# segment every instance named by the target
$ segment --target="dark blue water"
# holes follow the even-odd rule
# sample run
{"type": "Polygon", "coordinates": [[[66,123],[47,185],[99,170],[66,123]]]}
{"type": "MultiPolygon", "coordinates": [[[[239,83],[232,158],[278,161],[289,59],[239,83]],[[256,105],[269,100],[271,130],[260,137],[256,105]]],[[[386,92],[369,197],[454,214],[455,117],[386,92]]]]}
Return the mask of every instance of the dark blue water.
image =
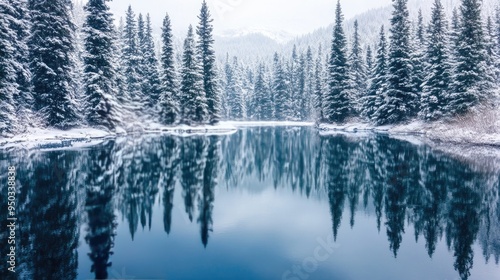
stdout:
{"type": "MultiPolygon", "coordinates": [[[[26,152],[17,149],[0,151],[2,225],[6,223],[6,170],[9,165],[16,165],[18,191],[16,273],[9,273],[6,261],[0,262],[0,279],[215,279],[263,280],[343,279],[500,279],[500,169],[493,162],[464,160],[436,151],[425,145],[417,145],[383,136],[358,137],[348,136],[319,136],[313,128],[248,128],[229,136],[190,137],[150,136],[112,140],[91,148],[82,149],[26,152]]],[[[7,231],[1,230],[1,256],[8,254],[7,231]]]]}

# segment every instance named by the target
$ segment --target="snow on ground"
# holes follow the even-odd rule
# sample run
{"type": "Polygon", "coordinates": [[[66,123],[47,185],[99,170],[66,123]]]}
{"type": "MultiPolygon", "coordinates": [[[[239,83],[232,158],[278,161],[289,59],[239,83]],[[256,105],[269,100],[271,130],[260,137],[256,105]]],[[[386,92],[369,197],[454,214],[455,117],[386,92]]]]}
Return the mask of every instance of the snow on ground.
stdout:
{"type": "Polygon", "coordinates": [[[227,121],[221,123],[224,124],[240,128],[243,127],[292,127],[290,126],[297,127],[312,126],[315,124],[312,122],[303,122],[283,121],[227,121]]]}

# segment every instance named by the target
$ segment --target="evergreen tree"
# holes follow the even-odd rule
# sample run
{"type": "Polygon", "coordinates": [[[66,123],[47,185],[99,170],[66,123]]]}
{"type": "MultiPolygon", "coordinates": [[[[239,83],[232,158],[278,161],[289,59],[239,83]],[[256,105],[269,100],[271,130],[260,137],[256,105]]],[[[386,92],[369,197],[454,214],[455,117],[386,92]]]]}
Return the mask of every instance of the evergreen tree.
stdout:
{"type": "Polygon", "coordinates": [[[199,38],[198,46],[197,46],[199,58],[202,64],[204,91],[206,93],[207,107],[209,116],[208,123],[215,124],[220,121],[220,110],[221,105],[219,87],[217,83],[216,59],[213,47],[214,40],[212,35],[213,31],[212,19],[206,1],[204,0],[202,6],[200,16],[198,17],[200,21],[196,31],[199,38]]]}
{"type": "Polygon", "coordinates": [[[282,65],[282,61],[278,53],[274,54],[273,79],[273,83],[272,85],[274,101],[275,109],[274,108],[275,114],[275,119],[280,121],[285,120],[288,118],[287,112],[288,114],[287,106],[288,108],[287,102],[289,102],[287,87],[285,72],[282,65]]]}
{"type": "Polygon", "coordinates": [[[300,63],[300,59],[298,54],[296,45],[294,44],[291,57],[288,62],[286,71],[287,91],[287,97],[288,99],[285,104],[286,120],[295,120],[299,118],[298,113],[300,112],[299,105],[300,92],[299,77],[300,63]]]}
{"type": "Polygon", "coordinates": [[[370,76],[372,72],[374,64],[373,58],[373,54],[371,46],[368,46],[367,48],[366,57],[367,75],[368,76],[370,76]]]}
{"type": "MultiPolygon", "coordinates": [[[[27,43],[30,30],[30,17],[27,2],[27,0],[8,0],[12,8],[10,10],[13,21],[10,22],[11,29],[16,33],[16,39],[11,42],[13,44],[15,52],[16,62],[14,66],[16,74],[17,91],[13,91],[14,104],[16,112],[15,114],[20,121],[19,124],[23,126],[31,125],[30,120],[32,115],[33,105],[33,97],[31,93],[30,84],[31,75],[29,67],[29,51],[27,43]]],[[[24,128],[18,127],[19,130],[24,128]]]]}
{"type": "Polygon", "coordinates": [[[268,121],[272,120],[273,112],[273,106],[270,92],[266,78],[265,69],[265,65],[261,64],[258,68],[255,82],[254,86],[255,104],[257,104],[255,110],[255,119],[259,120],[268,121]]]}
{"type": "Polygon", "coordinates": [[[226,93],[228,100],[229,119],[234,120],[242,120],[244,116],[244,102],[243,89],[242,85],[240,67],[238,61],[235,56],[231,65],[227,58],[226,63],[226,93]]]}
{"type": "Polygon", "coordinates": [[[295,99],[296,106],[295,109],[295,120],[299,120],[302,121],[307,120],[308,116],[307,99],[306,91],[307,81],[307,64],[305,55],[301,54],[298,61],[299,61],[296,75],[297,83],[297,87],[295,99]]]}
{"type": "Polygon", "coordinates": [[[423,119],[428,120],[436,120],[447,115],[449,97],[451,82],[451,69],[449,43],[447,33],[447,23],[444,8],[440,0],[435,0],[432,12],[432,16],[428,35],[430,44],[427,45],[426,56],[427,63],[426,70],[427,76],[423,85],[423,90],[421,102],[422,106],[420,114],[423,119]]]}
{"type": "Polygon", "coordinates": [[[141,109],[143,101],[141,93],[141,87],[140,62],[141,60],[139,52],[137,26],[134,12],[129,5],[126,15],[124,32],[124,36],[123,40],[125,45],[123,51],[123,61],[125,65],[124,73],[125,77],[127,98],[130,99],[127,101],[133,103],[129,105],[136,111],[141,109]]]}
{"type": "Polygon", "coordinates": [[[460,15],[459,32],[456,44],[456,64],[454,74],[454,91],[451,96],[450,105],[454,114],[464,114],[470,111],[473,107],[486,99],[489,95],[491,89],[485,76],[487,71],[486,58],[485,41],[481,17],[481,1],[477,0],[461,0],[460,15]]]}
{"type": "Polygon", "coordinates": [[[388,80],[387,97],[385,101],[378,110],[378,124],[390,124],[403,122],[416,115],[418,107],[418,96],[414,91],[414,86],[410,45],[410,32],[409,13],[407,7],[407,0],[393,0],[393,5],[394,9],[391,21],[391,29],[390,44],[388,60],[388,80]]]}
{"type": "Polygon", "coordinates": [[[197,56],[193,30],[192,26],[189,26],[187,37],[184,42],[184,52],[182,61],[183,65],[181,74],[182,78],[181,85],[181,123],[190,125],[206,123],[208,111],[207,102],[204,89],[203,88],[203,81],[202,68],[197,56]]]}
{"type": "Polygon", "coordinates": [[[382,26],[380,31],[380,35],[375,63],[372,76],[370,80],[370,87],[367,92],[366,96],[362,98],[362,116],[366,119],[374,123],[383,123],[383,120],[379,119],[378,110],[385,100],[387,87],[387,74],[388,70],[387,51],[387,42],[384,27],[382,26]]]}
{"type": "Polygon", "coordinates": [[[113,129],[120,120],[117,111],[117,102],[116,76],[115,67],[113,59],[114,43],[114,32],[113,19],[105,0],[89,0],[85,7],[87,15],[83,30],[85,37],[84,74],[84,85],[86,101],[85,108],[86,119],[89,125],[94,126],[103,126],[109,129],[113,129]]]}
{"type": "Polygon", "coordinates": [[[500,5],[498,5],[496,9],[495,18],[495,23],[494,32],[496,40],[496,45],[495,49],[497,54],[496,68],[498,72],[496,77],[497,85],[500,86],[500,5]]]}
{"type": "Polygon", "coordinates": [[[333,34],[333,38],[328,71],[329,75],[329,92],[323,97],[323,112],[325,120],[329,122],[343,123],[348,117],[352,107],[349,98],[349,66],[347,60],[347,43],[343,28],[343,16],[341,8],[340,1],[338,1],[336,11],[336,19],[333,34]]]}
{"type": "Polygon", "coordinates": [[[154,40],[152,35],[152,31],[151,20],[149,14],[147,14],[144,28],[143,37],[140,37],[141,43],[141,48],[140,52],[142,57],[142,92],[145,99],[150,108],[156,111],[160,97],[161,84],[159,71],[158,66],[158,61],[155,52],[155,47],[154,40]]]}
{"type": "Polygon", "coordinates": [[[314,97],[313,99],[315,111],[315,118],[318,123],[325,121],[323,110],[323,98],[325,90],[324,75],[324,71],[322,53],[322,47],[320,44],[318,51],[318,58],[317,56],[314,72],[314,97]]]}
{"type": "Polygon", "coordinates": [[[350,89],[351,91],[350,96],[352,107],[353,105],[352,112],[356,115],[358,115],[361,109],[362,103],[361,105],[360,99],[365,95],[367,87],[366,83],[367,79],[366,67],[364,62],[358,29],[359,28],[357,19],[354,23],[354,29],[352,49],[349,59],[350,65],[350,83],[351,81],[350,89]]]}
{"type": "Polygon", "coordinates": [[[497,51],[497,41],[494,26],[493,20],[489,16],[486,21],[485,34],[485,40],[486,62],[486,66],[487,66],[485,78],[486,82],[490,83],[492,87],[498,83],[497,77],[500,77],[499,58],[499,54],[497,51]]]}
{"type": "Polygon", "coordinates": [[[414,92],[419,94],[423,91],[422,85],[426,77],[425,66],[426,68],[425,52],[427,43],[426,42],[422,11],[420,9],[418,13],[418,18],[416,30],[414,38],[411,43],[412,49],[412,54],[413,74],[414,92]]]}
{"type": "Polygon", "coordinates": [[[78,118],[74,102],[74,77],[72,73],[74,66],[74,53],[75,49],[74,34],[75,27],[71,17],[71,2],[66,0],[55,0],[51,1],[31,0],[29,6],[32,23],[29,40],[30,56],[30,67],[32,75],[31,82],[35,99],[35,108],[43,118],[47,125],[55,128],[66,129],[76,126],[78,122],[78,118]]]}
{"type": "Polygon", "coordinates": [[[306,63],[305,72],[305,83],[304,106],[304,120],[312,120],[312,111],[313,101],[315,86],[315,61],[313,56],[313,52],[310,46],[308,46],[305,58],[305,65],[306,63]]]}
{"type": "Polygon", "coordinates": [[[0,136],[5,136],[15,131],[16,122],[15,115],[15,110],[13,94],[18,93],[18,86],[16,78],[16,70],[15,66],[16,62],[16,55],[15,42],[18,40],[14,30],[12,29],[11,24],[16,19],[11,15],[14,13],[14,9],[8,2],[4,1],[0,3],[0,136]]]}
{"type": "Polygon", "coordinates": [[[162,72],[161,79],[161,91],[159,104],[160,108],[160,123],[167,125],[171,125],[175,123],[179,114],[178,101],[178,92],[176,78],[175,60],[174,55],[173,38],[170,18],[167,13],[163,21],[162,34],[162,38],[161,67],[162,72]]]}

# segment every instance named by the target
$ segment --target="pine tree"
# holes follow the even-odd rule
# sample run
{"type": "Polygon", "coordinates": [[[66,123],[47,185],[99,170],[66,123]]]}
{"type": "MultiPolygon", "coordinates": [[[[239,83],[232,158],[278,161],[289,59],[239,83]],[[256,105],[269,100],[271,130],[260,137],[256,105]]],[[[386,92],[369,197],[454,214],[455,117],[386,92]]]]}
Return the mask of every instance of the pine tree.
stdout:
{"type": "Polygon", "coordinates": [[[296,78],[297,86],[295,100],[296,105],[295,110],[295,116],[296,114],[295,120],[305,121],[308,117],[307,98],[306,94],[307,78],[307,67],[306,58],[303,53],[299,56],[298,63],[298,67],[296,71],[296,78]]]}
{"type": "Polygon", "coordinates": [[[48,126],[61,129],[68,129],[74,127],[79,123],[74,102],[74,81],[72,73],[74,66],[74,53],[75,49],[74,34],[75,27],[71,18],[71,2],[66,0],[55,0],[51,1],[33,0],[29,2],[32,25],[28,43],[30,50],[30,67],[32,75],[31,82],[35,99],[35,108],[42,117],[48,126]]]}
{"type": "Polygon", "coordinates": [[[14,42],[18,41],[15,32],[11,27],[11,22],[15,21],[15,19],[12,15],[15,9],[7,2],[5,1],[0,3],[0,136],[6,136],[15,131],[16,121],[13,94],[18,92],[18,85],[16,79],[16,70],[15,66],[16,62],[15,47],[14,42]]]}
{"type": "Polygon", "coordinates": [[[240,66],[236,57],[234,56],[232,65],[227,58],[226,65],[226,94],[228,98],[228,103],[229,119],[234,120],[242,120],[244,116],[244,100],[242,83],[241,78],[240,66]]]}
{"type": "Polygon", "coordinates": [[[270,92],[266,78],[265,69],[265,65],[261,64],[258,68],[255,82],[254,86],[255,104],[257,104],[255,110],[255,119],[259,120],[268,121],[272,120],[273,112],[273,106],[270,92]]]}
{"type": "Polygon", "coordinates": [[[366,57],[367,75],[370,76],[372,72],[374,64],[373,58],[373,54],[371,46],[368,46],[367,48],[366,57]]]}
{"type": "Polygon", "coordinates": [[[500,76],[499,59],[499,54],[497,51],[497,43],[493,20],[489,16],[486,21],[485,32],[485,40],[486,62],[487,67],[485,77],[487,83],[491,84],[492,89],[499,82],[496,78],[500,76]]]}
{"type": "Polygon", "coordinates": [[[147,14],[142,37],[139,37],[141,42],[140,47],[140,51],[142,58],[142,74],[142,93],[149,107],[155,112],[158,107],[158,103],[159,103],[161,86],[160,77],[158,66],[158,61],[155,52],[155,46],[152,31],[151,20],[149,14],[147,14]]]}
{"type": "Polygon", "coordinates": [[[85,111],[88,124],[92,126],[103,126],[109,129],[113,129],[120,120],[117,111],[117,106],[116,71],[113,59],[114,43],[114,32],[113,19],[105,0],[89,0],[85,7],[87,15],[83,30],[85,37],[84,74],[84,84],[86,100],[85,111]]]}
{"type": "Polygon", "coordinates": [[[467,113],[476,105],[483,101],[488,97],[491,90],[485,78],[487,68],[486,61],[485,41],[481,17],[481,1],[477,0],[461,0],[460,15],[459,32],[456,44],[456,64],[454,74],[454,91],[451,96],[450,104],[453,114],[463,114],[467,113]]]}
{"type": "MultiPolygon", "coordinates": [[[[15,65],[17,89],[18,90],[13,92],[14,104],[18,120],[20,120],[19,124],[23,126],[34,125],[30,123],[34,104],[33,97],[31,93],[30,84],[31,75],[29,67],[29,51],[27,43],[30,30],[30,16],[27,3],[27,0],[8,0],[12,8],[11,11],[11,15],[14,21],[10,22],[10,26],[16,34],[16,39],[11,42],[14,46],[16,61],[15,65]]],[[[19,130],[24,128],[18,127],[19,130]]]]}
{"type": "Polygon", "coordinates": [[[288,99],[285,104],[285,110],[286,120],[296,120],[299,118],[298,113],[300,112],[299,105],[300,91],[299,78],[300,63],[300,59],[298,54],[296,45],[294,44],[291,57],[288,62],[286,70],[287,92],[287,97],[288,99]]]}
{"type": "Polygon", "coordinates": [[[308,46],[305,59],[305,65],[306,63],[305,72],[305,83],[304,106],[305,109],[304,114],[304,120],[311,120],[313,116],[312,115],[313,100],[314,96],[315,86],[315,61],[313,56],[313,52],[310,46],[308,46]]]}
{"type": "Polygon", "coordinates": [[[143,108],[143,101],[141,93],[141,85],[140,62],[141,60],[139,52],[137,26],[134,12],[130,5],[126,13],[124,36],[123,38],[125,46],[123,50],[123,61],[125,65],[124,73],[125,77],[128,102],[131,102],[130,107],[137,111],[143,108]]]}
{"type": "Polygon", "coordinates": [[[332,46],[328,68],[329,78],[329,92],[323,97],[323,112],[325,120],[329,122],[342,123],[348,118],[352,107],[349,98],[349,66],[347,60],[347,43],[343,28],[343,16],[341,8],[340,1],[338,1],[336,11],[336,20],[334,28],[332,46]]]}
{"type": "Polygon", "coordinates": [[[213,28],[211,16],[206,1],[204,0],[202,6],[200,16],[198,17],[200,21],[197,29],[197,33],[199,40],[197,47],[199,58],[202,64],[204,89],[208,106],[209,122],[211,124],[217,124],[220,120],[220,108],[221,106],[219,86],[217,84],[218,77],[217,77],[215,52],[213,48],[214,39],[213,38],[213,28]]]}
{"type": "Polygon", "coordinates": [[[323,98],[325,90],[323,61],[322,46],[320,45],[318,49],[318,55],[316,61],[314,72],[314,96],[313,100],[315,112],[315,119],[318,124],[325,121],[323,110],[323,98]]]}
{"type": "Polygon", "coordinates": [[[207,122],[208,118],[208,109],[206,96],[203,87],[203,79],[201,63],[199,62],[196,50],[194,35],[192,26],[189,26],[187,37],[184,42],[184,52],[182,61],[183,65],[181,74],[182,78],[181,83],[181,123],[189,125],[202,124],[207,122]]]}
{"type": "Polygon", "coordinates": [[[429,29],[429,42],[433,42],[427,45],[426,56],[428,63],[426,70],[427,76],[424,82],[421,102],[422,106],[420,114],[423,119],[430,121],[439,119],[447,115],[447,108],[451,86],[451,69],[449,43],[447,33],[447,22],[445,16],[445,12],[440,0],[435,0],[433,8],[431,21],[429,29]]]}
{"type": "Polygon", "coordinates": [[[359,115],[362,105],[360,102],[361,98],[366,94],[367,86],[366,82],[367,78],[366,67],[364,61],[358,29],[359,29],[358,22],[359,21],[355,20],[354,25],[354,29],[352,49],[349,58],[350,67],[349,71],[350,77],[350,97],[353,108],[351,108],[353,114],[359,115]]]}
{"type": "Polygon", "coordinates": [[[418,96],[414,91],[414,86],[410,45],[410,32],[409,13],[407,7],[407,0],[393,0],[393,5],[394,9],[391,21],[391,30],[389,54],[388,65],[388,81],[387,96],[386,100],[378,110],[378,120],[379,124],[388,124],[399,123],[407,120],[412,117],[416,116],[419,102],[418,96]]]}
{"type": "Polygon", "coordinates": [[[380,32],[377,53],[372,76],[370,80],[370,87],[367,92],[366,96],[362,98],[362,105],[363,103],[362,114],[363,118],[371,122],[379,124],[385,121],[379,117],[378,110],[385,101],[386,96],[388,67],[387,54],[388,50],[386,37],[384,28],[382,25],[380,32]]]}
{"type": "Polygon", "coordinates": [[[163,21],[162,34],[162,39],[161,68],[162,72],[161,79],[160,110],[160,122],[165,125],[171,125],[176,123],[179,114],[178,101],[178,92],[176,78],[175,60],[174,55],[173,38],[170,18],[167,13],[163,21]]]}
{"type": "Polygon", "coordinates": [[[422,10],[420,9],[418,13],[418,18],[416,30],[414,38],[411,42],[412,50],[411,48],[412,53],[413,75],[414,93],[420,94],[423,90],[422,85],[426,77],[425,66],[426,68],[425,51],[427,43],[426,42],[424,26],[423,19],[422,10]]]}
{"type": "Polygon", "coordinates": [[[282,65],[282,61],[278,53],[274,54],[273,79],[272,87],[275,107],[275,119],[282,121],[287,119],[288,115],[287,106],[287,102],[289,102],[285,72],[282,65]]]}
{"type": "Polygon", "coordinates": [[[500,86],[500,5],[498,5],[496,9],[495,18],[495,23],[494,32],[496,39],[496,52],[498,57],[496,62],[497,76],[496,75],[497,86],[500,86]]]}

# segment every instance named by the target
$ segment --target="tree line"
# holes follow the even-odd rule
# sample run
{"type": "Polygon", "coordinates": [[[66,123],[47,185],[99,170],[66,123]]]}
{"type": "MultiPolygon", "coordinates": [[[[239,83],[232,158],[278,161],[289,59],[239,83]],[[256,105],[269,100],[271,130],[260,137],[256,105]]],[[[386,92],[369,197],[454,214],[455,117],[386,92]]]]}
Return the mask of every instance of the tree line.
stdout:
{"type": "Polygon", "coordinates": [[[359,27],[356,20],[350,46],[344,30],[344,20],[340,0],[337,4],[331,49],[325,53],[321,46],[314,52],[309,48],[299,51],[296,47],[288,58],[276,53],[272,62],[261,62],[255,67],[243,67],[228,59],[226,63],[225,88],[223,98],[224,115],[230,119],[247,118],[257,120],[315,120],[320,123],[344,123],[352,120],[368,122],[377,125],[396,124],[418,119],[426,121],[449,120],[469,113],[492,108],[496,105],[500,78],[500,7],[496,9],[495,14],[483,21],[480,0],[462,0],[459,8],[455,9],[449,23],[441,0],[434,0],[430,21],[425,23],[421,10],[415,23],[410,21],[407,0],[394,0],[389,33],[384,25],[380,27],[379,40],[375,47],[363,43],[358,31],[359,27]]]}
{"type": "Polygon", "coordinates": [[[67,129],[79,126],[89,126],[112,130],[126,123],[148,120],[157,121],[165,125],[185,124],[192,125],[217,123],[220,119],[220,98],[215,59],[212,18],[207,4],[203,2],[199,17],[199,23],[196,28],[190,27],[185,41],[180,70],[176,70],[171,23],[168,14],[163,21],[161,58],[157,58],[150,17],[136,16],[130,6],[127,11],[125,21],[116,29],[106,0],[89,0],[85,6],[86,18],[82,29],[83,49],[79,56],[76,29],[72,15],[72,2],[67,0],[42,1],[38,0],[9,0],[0,2],[0,135],[6,136],[22,132],[30,127],[37,126],[67,129]]]}

